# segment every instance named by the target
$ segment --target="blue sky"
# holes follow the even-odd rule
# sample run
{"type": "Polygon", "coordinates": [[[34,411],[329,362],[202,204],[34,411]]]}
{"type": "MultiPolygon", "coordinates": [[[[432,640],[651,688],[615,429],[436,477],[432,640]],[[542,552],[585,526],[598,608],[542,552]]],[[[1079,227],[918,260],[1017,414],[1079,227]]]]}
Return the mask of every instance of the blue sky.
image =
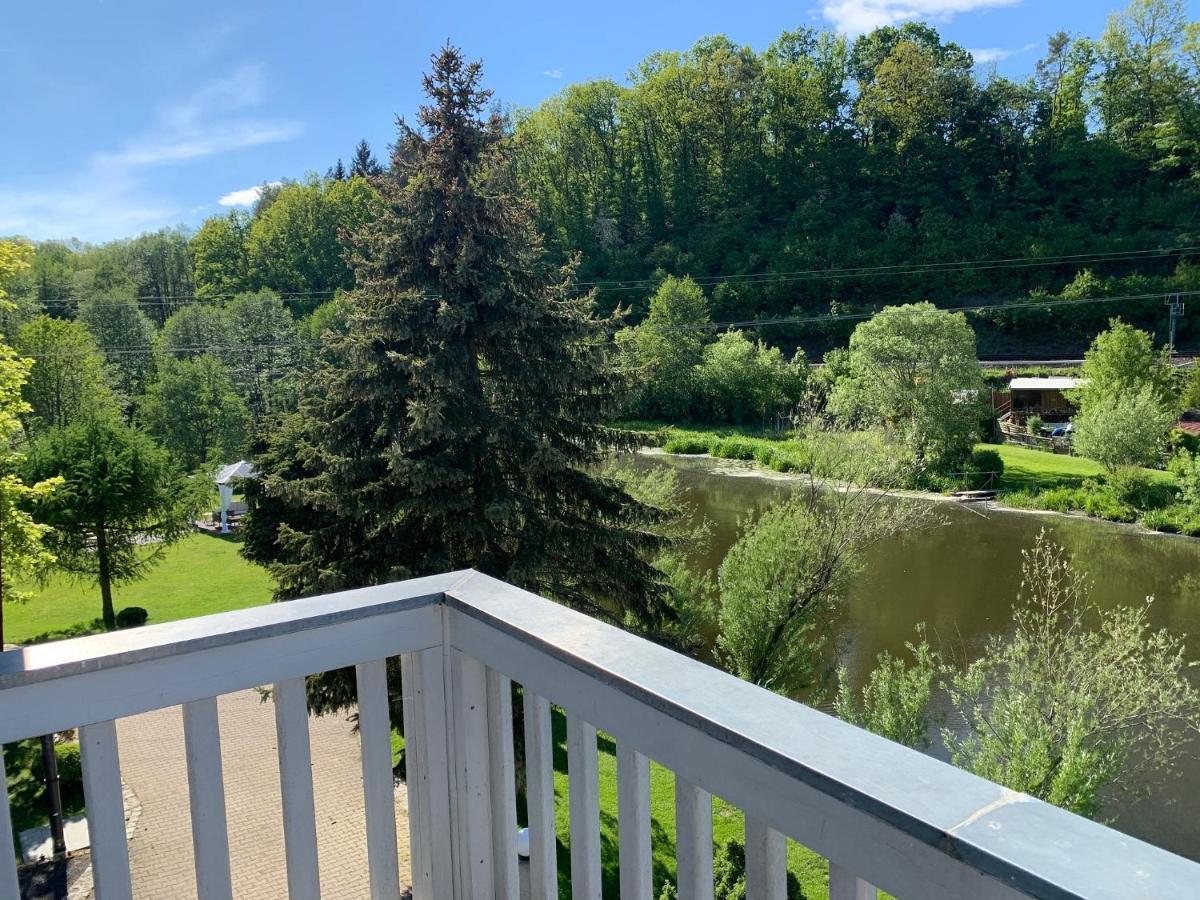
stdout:
{"type": "MultiPolygon", "coordinates": [[[[635,2],[541,3],[519,0],[443,3],[366,0],[332,3],[231,0],[40,0],[8,6],[0,39],[0,120],[0,234],[100,241],[179,223],[192,225],[236,202],[252,200],[255,184],[324,170],[365,136],[382,158],[393,135],[395,115],[410,116],[421,101],[419,83],[430,53],[448,39],[484,62],[486,82],[506,105],[533,105],[573,81],[600,76],[620,78],[639,60],[656,49],[684,49],[701,36],[717,33],[761,49],[784,29],[804,24],[855,33],[880,24],[921,17],[1007,75],[1030,73],[1048,34],[1060,29],[1096,36],[1109,13],[1125,4],[1112,0],[859,0],[635,2]]],[[[1197,18],[1200,0],[1192,0],[1188,10],[1197,18]]]]}

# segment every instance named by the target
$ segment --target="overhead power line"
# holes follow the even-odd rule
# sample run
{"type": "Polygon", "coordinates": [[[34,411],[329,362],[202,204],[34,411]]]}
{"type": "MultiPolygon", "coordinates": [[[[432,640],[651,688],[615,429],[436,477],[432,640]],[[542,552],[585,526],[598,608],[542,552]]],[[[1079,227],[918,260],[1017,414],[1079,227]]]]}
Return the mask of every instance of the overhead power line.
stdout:
{"type": "MultiPolygon", "coordinates": [[[[795,282],[962,272],[1036,268],[1093,263],[1152,260],[1200,254],[1200,245],[1121,251],[1104,251],[1036,257],[1016,257],[919,263],[904,263],[866,266],[821,268],[727,275],[690,276],[695,283],[708,287],[720,284],[773,284],[795,282]]],[[[130,298],[140,306],[175,306],[179,300],[202,303],[232,299],[252,291],[209,294],[146,294],[130,298]]],[[[625,280],[617,279],[572,282],[571,289],[584,291],[596,288],[608,291],[646,291],[655,289],[660,282],[656,277],[625,280]]],[[[347,288],[277,292],[275,296],[286,302],[311,302],[315,300],[330,299],[347,288]]],[[[75,298],[42,301],[43,305],[74,306],[87,301],[75,298]]],[[[425,293],[425,299],[439,299],[439,294],[425,293]]],[[[112,298],[113,303],[127,302],[119,298],[112,298]]]]}
{"type": "MultiPolygon", "coordinates": [[[[21,353],[25,358],[42,359],[46,358],[67,359],[97,353],[110,356],[162,353],[169,355],[185,353],[195,354],[212,352],[222,354],[270,351],[289,351],[320,347],[322,342],[299,338],[294,342],[262,344],[200,344],[181,347],[163,347],[144,345],[62,353],[21,353]]],[[[1192,290],[1038,301],[1018,301],[995,304],[979,304],[937,308],[943,311],[974,314],[1023,309],[1036,309],[1051,312],[1067,307],[1156,300],[1173,297],[1200,296],[1200,290],[1192,290]]],[[[708,331],[786,325],[816,324],[841,321],[862,321],[874,317],[880,309],[860,313],[824,314],[712,322],[696,325],[676,326],[660,329],[665,332],[708,331]]]]}
{"type": "MultiPolygon", "coordinates": [[[[1188,291],[1177,291],[1115,296],[1065,299],[1050,299],[1043,301],[1024,301],[951,307],[937,307],[941,311],[971,313],[995,312],[1015,309],[1037,309],[1051,311],[1067,306],[1091,305],[1118,302],[1130,302],[1200,295],[1200,290],[1188,291]]],[[[809,316],[793,316],[708,323],[700,325],[666,327],[663,331],[685,331],[738,328],[747,328],[791,324],[810,324],[831,321],[859,321],[873,318],[881,309],[876,309],[868,312],[837,314],[832,313],[809,316]]]]}
{"type": "MultiPolygon", "coordinates": [[[[1118,251],[1031,258],[1023,257],[1001,259],[952,261],[945,262],[813,269],[739,275],[693,276],[692,280],[702,286],[730,283],[752,284],[818,280],[831,280],[864,277],[894,276],[1046,267],[1071,264],[1076,265],[1127,260],[1146,260],[1200,254],[1200,246],[1181,247],[1132,251],[1118,251]]],[[[582,282],[575,282],[575,287],[611,290],[644,290],[658,286],[658,279],[635,279],[582,282]]]]}

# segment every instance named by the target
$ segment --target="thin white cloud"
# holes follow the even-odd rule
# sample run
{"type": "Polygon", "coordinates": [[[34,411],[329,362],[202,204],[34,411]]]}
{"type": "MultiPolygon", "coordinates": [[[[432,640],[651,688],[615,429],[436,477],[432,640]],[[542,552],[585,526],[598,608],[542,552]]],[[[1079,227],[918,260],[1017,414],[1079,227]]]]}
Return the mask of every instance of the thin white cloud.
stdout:
{"type": "Polygon", "coordinates": [[[960,14],[993,8],[1017,5],[1022,0],[825,0],[821,6],[821,13],[838,31],[850,35],[858,35],[882,26],[893,25],[909,20],[924,19],[945,22],[960,14]]]}
{"type": "Polygon", "coordinates": [[[231,115],[262,103],[265,92],[264,69],[258,65],[241,66],[227,76],[205,85],[188,98],[164,110],[159,117],[159,126],[152,134],[130,141],[119,151],[97,155],[96,162],[102,165],[132,167],[184,162],[234,150],[292,139],[302,133],[304,127],[298,122],[231,115]]]}
{"type": "Polygon", "coordinates": [[[557,79],[561,78],[562,74],[561,70],[557,68],[552,69],[544,70],[542,74],[547,77],[554,79],[557,79]]]}
{"type": "Polygon", "coordinates": [[[998,48],[971,48],[967,50],[972,56],[976,64],[985,65],[1001,61],[1013,55],[1014,51],[1010,49],[998,48]]]}
{"type": "MultiPolygon", "coordinates": [[[[251,206],[258,200],[264,187],[260,185],[229,192],[218,199],[218,204],[224,207],[245,206],[251,206]]],[[[278,186],[282,182],[270,182],[269,186],[278,186]]]]}
{"type": "Polygon", "coordinates": [[[190,212],[154,190],[147,180],[150,167],[178,165],[241,149],[292,139],[304,131],[300,122],[252,115],[252,110],[266,102],[266,86],[263,66],[241,66],[226,76],[203,85],[191,95],[163,109],[142,133],[133,136],[115,149],[93,154],[73,176],[57,177],[45,187],[0,182],[0,234],[22,234],[37,239],[76,237],[85,240],[104,240],[162,226],[185,217],[190,212]]]}

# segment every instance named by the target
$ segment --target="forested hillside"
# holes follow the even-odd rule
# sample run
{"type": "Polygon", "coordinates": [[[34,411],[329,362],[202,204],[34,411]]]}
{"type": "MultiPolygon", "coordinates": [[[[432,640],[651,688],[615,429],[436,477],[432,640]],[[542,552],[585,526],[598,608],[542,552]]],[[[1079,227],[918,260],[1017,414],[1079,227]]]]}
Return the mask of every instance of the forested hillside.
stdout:
{"type": "MultiPolygon", "coordinates": [[[[656,53],[633,68],[628,84],[602,80],[573,85],[519,119],[520,175],[539,205],[541,227],[561,256],[582,252],[581,279],[624,282],[601,290],[603,301],[641,309],[647,295],[640,282],[662,272],[710,279],[715,320],[853,312],[883,304],[929,299],[944,305],[1144,293],[1200,286],[1200,275],[1176,254],[1144,260],[1127,258],[1125,252],[1196,245],[1200,124],[1200,33],[1173,0],[1137,0],[1096,39],[1055,34],[1031,77],[1019,82],[996,76],[925,24],[883,28],[851,41],[830,32],[788,31],[761,53],[717,35],[685,51],[656,53]],[[900,271],[933,263],[1114,253],[1055,265],[989,264],[910,274],[881,273],[829,278],[821,270],[893,265],[900,271]]],[[[1057,316],[1014,312],[976,323],[985,352],[1077,350],[1118,311],[1165,335],[1162,298],[1118,304],[1073,305],[1057,316]]],[[[847,335],[854,322],[837,326],[773,327],[762,336],[783,343],[802,341],[811,351],[847,335]]]]}

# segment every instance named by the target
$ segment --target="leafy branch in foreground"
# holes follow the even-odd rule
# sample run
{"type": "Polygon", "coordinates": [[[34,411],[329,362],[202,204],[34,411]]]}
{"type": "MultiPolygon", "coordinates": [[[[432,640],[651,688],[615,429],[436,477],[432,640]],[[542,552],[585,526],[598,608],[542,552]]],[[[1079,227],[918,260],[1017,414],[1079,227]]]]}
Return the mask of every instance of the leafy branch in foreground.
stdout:
{"type": "Polygon", "coordinates": [[[845,473],[850,484],[832,486],[813,475],[806,476],[798,495],[766,511],[731,548],[719,570],[718,653],[724,666],[742,678],[780,692],[821,691],[825,681],[821,660],[829,629],[824,627],[843,599],[847,587],[863,563],[864,554],[876,543],[936,523],[930,506],[901,499],[894,493],[910,476],[897,467],[861,456],[853,473],[845,473]]]}
{"type": "Polygon", "coordinates": [[[1184,639],[1150,625],[1151,601],[1105,611],[1092,602],[1087,581],[1043,531],[1024,555],[1022,584],[1011,636],[992,636],[980,658],[960,669],[946,665],[924,639],[911,648],[917,662],[910,666],[884,656],[861,694],[861,706],[844,681],[838,712],[856,723],[913,746],[926,745],[927,721],[918,709],[917,699],[929,696],[936,674],[949,700],[954,720],[940,731],[955,766],[1091,818],[1100,815],[1104,788],[1147,791],[1157,778],[1168,773],[1200,729],[1200,694],[1187,678],[1184,639]]]}

